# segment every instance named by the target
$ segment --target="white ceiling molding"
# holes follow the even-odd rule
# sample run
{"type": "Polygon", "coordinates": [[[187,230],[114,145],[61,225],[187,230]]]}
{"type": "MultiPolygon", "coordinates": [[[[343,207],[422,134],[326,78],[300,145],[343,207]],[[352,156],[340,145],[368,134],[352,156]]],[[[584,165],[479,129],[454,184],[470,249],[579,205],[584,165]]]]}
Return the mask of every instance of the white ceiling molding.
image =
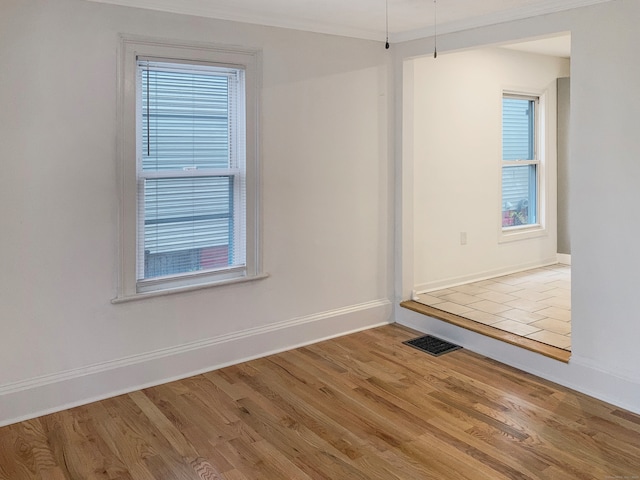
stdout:
{"type": "MultiPolygon", "coordinates": [[[[437,31],[438,35],[457,32],[512,21],[520,20],[541,15],[549,14],[602,3],[605,3],[614,0],[543,0],[531,5],[503,10],[482,16],[466,18],[456,21],[447,23],[442,25],[438,24],[437,31]]],[[[393,36],[393,41],[397,43],[425,38],[433,36],[434,32],[433,24],[423,28],[399,33],[393,36]]]]}
{"type": "MultiPolygon", "coordinates": [[[[381,36],[385,30],[359,28],[333,23],[321,22],[311,18],[305,18],[290,16],[263,10],[258,7],[254,9],[245,9],[223,6],[214,0],[87,0],[93,2],[102,3],[174,13],[261,25],[265,26],[285,28],[371,40],[384,40],[381,36]]],[[[384,11],[381,11],[381,22],[384,22],[384,11]]]]}
{"type": "MultiPolygon", "coordinates": [[[[372,0],[271,0],[267,2],[263,0],[87,0],[96,2],[212,18],[358,38],[385,42],[384,2],[380,2],[380,11],[371,11],[372,0]]],[[[438,4],[438,17],[444,21],[438,24],[438,34],[444,34],[542,15],[612,1],[607,0],[489,0],[440,0],[438,4]]],[[[390,41],[395,43],[433,36],[433,3],[427,0],[421,4],[399,0],[389,0],[389,13],[390,41]]]]}

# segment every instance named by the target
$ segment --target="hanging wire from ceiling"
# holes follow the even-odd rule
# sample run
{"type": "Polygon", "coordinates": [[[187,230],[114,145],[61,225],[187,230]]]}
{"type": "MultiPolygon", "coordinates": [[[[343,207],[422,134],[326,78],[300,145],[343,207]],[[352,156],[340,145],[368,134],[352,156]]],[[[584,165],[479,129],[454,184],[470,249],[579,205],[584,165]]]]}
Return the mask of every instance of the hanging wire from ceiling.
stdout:
{"type": "Polygon", "coordinates": [[[386,26],[385,24],[386,38],[385,49],[389,49],[390,47],[389,38],[388,17],[388,0],[385,0],[385,18],[386,26]]]}
{"type": "Polygon", "coordinates": [[[437,58],[437,0],[434,0],[434,59],[437,58]]]}

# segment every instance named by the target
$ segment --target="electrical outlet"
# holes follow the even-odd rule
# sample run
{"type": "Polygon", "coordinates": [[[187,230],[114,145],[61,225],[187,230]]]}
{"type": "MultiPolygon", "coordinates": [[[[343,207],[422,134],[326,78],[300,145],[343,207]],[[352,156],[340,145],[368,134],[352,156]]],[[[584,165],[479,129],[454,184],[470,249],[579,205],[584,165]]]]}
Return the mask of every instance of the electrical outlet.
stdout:
{"type": "Polygon", "coordinates": [[[467,232],[460,232],[460,245],[466,245],[467,243],[467,232]]]}

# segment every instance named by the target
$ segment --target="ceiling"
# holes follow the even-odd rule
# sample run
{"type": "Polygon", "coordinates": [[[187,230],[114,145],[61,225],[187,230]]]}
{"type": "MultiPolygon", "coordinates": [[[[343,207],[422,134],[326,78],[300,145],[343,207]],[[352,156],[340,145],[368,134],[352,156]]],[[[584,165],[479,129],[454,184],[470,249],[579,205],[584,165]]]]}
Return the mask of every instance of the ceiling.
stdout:
{"type": "Polygon", "coordinates": [[[515,43],[501,46],[504,48],[526,52],[559,57],[569,58],[571,54],[571,34],[564,34],[558,36],[515,43]]]}
{"type": "Polygon", "coordinates": [[[266,25],[348,36],[358,38],[384,41],[386,28],[385,11],[388,6],[388,28],[391,42],[396,42],[431,36],[434,30],[434,13],[437,19],[437,30],[440,34],[504,22],[606,2],[612,0],[437,0],[437,4],[432,0],[89,0],[91,1],[137,7],[266,25]]]}

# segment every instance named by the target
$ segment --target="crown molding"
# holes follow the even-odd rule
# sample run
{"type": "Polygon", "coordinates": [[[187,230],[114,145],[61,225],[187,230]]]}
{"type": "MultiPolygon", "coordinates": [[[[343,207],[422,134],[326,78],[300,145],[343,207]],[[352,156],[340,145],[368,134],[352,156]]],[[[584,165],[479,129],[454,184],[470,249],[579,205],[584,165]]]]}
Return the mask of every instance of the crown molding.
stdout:
{"type": "MultiPolygon", "coordinates": [[[[319,22],[312,19],[303,19],[272,14],[267,11],[253,11],[224,7],[214,1],[192,0],[86,0],[93,2],[182,14],[275,27],[307,31],[317,33],[350,37],[362,39],[383,41],[385,33],[382,29],[371,29],[353,28],[336,24],[319,22]]],[[[438,34],[445,34],[548,14],[609,2],[614,0],[545,0],[533,5],[514,8],[490,14],[438,25],[438,34]]],[[[390,41],[397,43],[434,36],[433,26],[402,32],[390,33],[390,41]]]]}
{"type": "MultiPolygon", "coordinates": [[[[487,15],[480,16],[446,24],[438,25],[437,32],[440,35],[493,25],[513,21],[580,8],[613,1],[614,0],[547,0],[534,5],[510,9],[487,15]]],[[[392,36],[391,39],[394,43],[404,42],[433,36],[435,31],[432,25],[424,28],[398,33],[392,36]]]]}
{"type": "Polygon", "coordinates": [[[384,31],[354,28],[334,24],[324,23],[311,19],[303,19],[272,14],[264,11],[258,12],[251,12],[238,9],[220,7],[215,5],[215,2],[204,2],[196,0],[86,0],[92,2],[138,8],[224,20],[265,26],[299,30],[316,33],[356,38],[360,39],[384,41],[384,31]]]}

